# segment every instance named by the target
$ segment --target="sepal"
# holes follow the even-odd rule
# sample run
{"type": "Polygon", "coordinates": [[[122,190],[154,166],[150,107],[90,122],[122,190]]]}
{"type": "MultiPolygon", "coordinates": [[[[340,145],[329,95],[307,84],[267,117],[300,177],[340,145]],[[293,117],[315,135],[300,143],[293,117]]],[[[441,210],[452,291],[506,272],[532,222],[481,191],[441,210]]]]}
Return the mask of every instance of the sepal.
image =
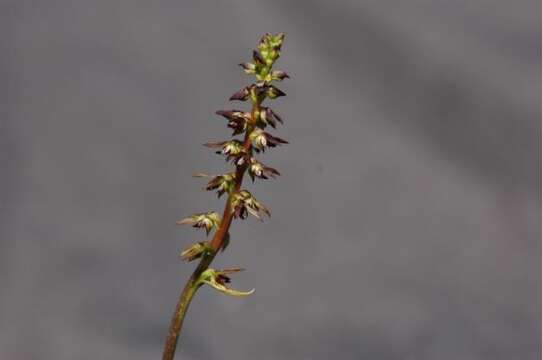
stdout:
{"type": "Polygon", "coordinates": [[[251,87],[247,86],[234,93],[230,98],[229,100],[231,101],[235,100],[244,101],[248,100],[250,96],[250,88],[251,87]]]}

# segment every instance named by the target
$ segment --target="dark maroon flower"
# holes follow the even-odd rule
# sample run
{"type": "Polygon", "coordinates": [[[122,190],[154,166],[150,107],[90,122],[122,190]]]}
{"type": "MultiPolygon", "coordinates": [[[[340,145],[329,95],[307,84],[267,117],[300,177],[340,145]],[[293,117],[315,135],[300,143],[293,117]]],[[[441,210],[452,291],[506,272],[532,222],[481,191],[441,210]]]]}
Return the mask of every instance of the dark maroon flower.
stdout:
{"type": "Polygon", "coordinates": [[[229,120],[227,126],[234,130],[232,136],[234,136],[242,133],[246,130],[247,122],[250,121],[251,115],[249,112],[244,112],[237,110],[230,110],[228,111],[224,110],[220,110],[215,113],[224,117],[229,120]]]}
{"type": "Polygon", "coordinates": [[[271,99],[275,99],[286,95],[284,92],[273,85],[268,85],[267,88],[266,95],[271,99]]]}
{"type": "Polygon", "coordinates": [[[285,140],[274,136],[260,129],[256,129],[251,133],[250,138],[254,147],[257,152],[264,151],[266,147],[275,147],[279,145],[289,143],[285,140]]]}
{"type": "Polygon", "coordinates": [[[186,224],[191,225],[195,228],[205,228],[207,235],[213,228],[217,229],[220,224],[221,219],[219,214],[215,211],[211,211],[206,213],[201,213],[195,214],[190,217],[182,219],[176,222],[178,225],[182,225],[186,224]]]}
{"type": "Polygon", "coordinates": [[[269,125],[276,129],[277,122],[279,122],[283,125],[283,119],[270,108],[268,107],[261,107],[260,117],[261,123],[262,121],[265,125],[269,125]]]}
{"type": "Polygon", "coordinates": [[[246,219],[249,213],[251,214],[260,220],[262,220],[261,214],[264,213],[268,216],[270,216],[270,211],[262,204],[257,201],[248,190],[242,190],[232,195],[231,203],[233,210],[233,214],[235,218],[246,219]]]}
{"type": "Polygon", "coordinates": [[[250,158],[249,165],[248,169],[249,175],[254,182],[256,176],[257,177],[263,179],[275,178],[275,177],[281,175],[276,169],[266,166],[258,161],[254,158],[250,158]]]}
{"type": "MultiPolygon", "coordinates": [[[[217,190],[218,197],[221,197],[224,193],[228,193],[232,192],[235,186],[235,172],[230,172],[230,173],[219,175],[213,176],[204,189],[210,191],[217,190]]],[[[212,176],[203,173],[194,174],[195,177],[210,177],[212,176]]]]}
{"type": "Polygon", "coordinates": [[[247,86],[238,91],[231,96],[229,100],[232,101],[234,100],[245,101],[250,97],[250,87],[247,86]]]}

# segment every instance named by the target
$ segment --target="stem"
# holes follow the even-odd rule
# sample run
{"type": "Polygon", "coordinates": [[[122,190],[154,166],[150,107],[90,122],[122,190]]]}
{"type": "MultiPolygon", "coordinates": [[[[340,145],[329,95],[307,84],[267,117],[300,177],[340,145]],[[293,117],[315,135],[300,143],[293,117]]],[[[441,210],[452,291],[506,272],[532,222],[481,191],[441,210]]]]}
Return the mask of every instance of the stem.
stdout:
{"type": "MultiPolygon", "coordinates": [[[[190,277],[181,293],[172,317],[164,348],[162,360],[173,360],[180,335],[185,316],[189,306],[199,286],[197,282],[202,272],[208,269],[222,245],[233,219],[233,212],[231,206],[232,195],[240,190],[245,172],[247,168],[247,161],[242,165],[236,167],[235,187],[233,192],[228,195],[220,225],[215,233],[211,242],[211,246],[213,250],[210,254],[203,256],[199,264],[190,277]]],[[[243,146],[246,152],[250,154],[252,150],[250,134],[254,128],[255,123],[260,110],[260,106],[261,100],[258,99],[252,102],[251,121],[246,131],[243,146]]]]}
{"type": "Polygon", "coordinates": [[[172,360],[174,357],[183,322],[190,303],[198,288],[197,281],[201,272],[203,272],[208,265],[205,262],[211,263],[204,258],[191,276],[185,286],[181,294],[171,321],[163,352],[163,360],[172,360]]]}

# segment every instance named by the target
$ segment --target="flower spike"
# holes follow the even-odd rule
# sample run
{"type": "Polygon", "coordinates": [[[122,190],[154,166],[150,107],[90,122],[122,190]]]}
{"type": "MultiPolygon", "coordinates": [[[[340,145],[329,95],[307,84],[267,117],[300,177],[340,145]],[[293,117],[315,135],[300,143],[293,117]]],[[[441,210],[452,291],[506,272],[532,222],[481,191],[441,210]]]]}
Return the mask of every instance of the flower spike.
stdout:
{"type": "Polygon", "coordinates": [[[193,176],[206,178],[205,190],[216,191],[219,198],[226,193],[227,199],[222,216],[215,212],[198,213],[178,221],[177,224],[188,224],[195,228],[204,229],[208,235],[214,229],[214,233],[210,241],[201,241],[191,244],[178,255],[182,260],[189,261],[199,260],[199,263],[188,280],[181,294],[172,318],[165,345],[162,360],[174,360],[175,351],[187,309],[195,294],[201,286],[208,285],[216,290],[229,295],[238,297],[250,295],[255,290],[243,291],[232,289],[227,285],[231,282],[230,276],[242,270],[238,268],[216,270],[210,267],[216,256],[227,248],[230,241],[230,226],[235,219],[246,219],[250,214],[261,221],[264,215],[271,216],[270,211],[247,190],[241,190],[246,173],[254,182],[256,178],[263,179],[271,179],[280,175],[279,171],[260,162],[255,155],[266,150],[288,142],[265,131],[268,126],[274,128],[283,123],[282,118],[269,107],[262,104],[267,99],[271,100],[287,95],[275,84],[291,77],[284,71],[274,69],[274,65],[281,55],[284,33],[275,34],[265,33],[252,53],[249,61],[239,64],[245,73],[253,76],[253,81],[231,95],[230,100],[246,102],[250,105],[250,109],[238,110],[220,110],[215,113],[226,119],[228,128],[233,131],[232,137],[240,135],[239,139],[231,138],[225,141],[211,142],[204,144],[218,154],[224,155],[227,161],[232,163],[233,169],[221,174],[210,175],[203,173],[197,173],[193,176]]]}

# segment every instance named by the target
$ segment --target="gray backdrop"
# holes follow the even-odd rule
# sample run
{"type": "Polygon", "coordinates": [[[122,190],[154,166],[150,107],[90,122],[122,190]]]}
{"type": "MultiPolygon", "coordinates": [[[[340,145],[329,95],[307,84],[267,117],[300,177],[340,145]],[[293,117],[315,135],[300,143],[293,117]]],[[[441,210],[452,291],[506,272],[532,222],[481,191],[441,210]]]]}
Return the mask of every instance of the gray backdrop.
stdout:
{"type": "Polygon", "coordinates": [[[233,224],[231,248],[218,259],[217,266],[244,266],[248,271],[235,277],[234,287],[257,290],[247,299],[230,298],[204,288],[190,310],[178,358],[189,360],[230,359],[286,360],[355,359],[388,360],[539,360],[542,353],[541,215],[542,211],[541,124],[542,106],[542,3],[534,0],[498,0],[184,1],[178,0],[0,1],[0,360],[53,359],[158,359],[178,292],[194,266],[177,261],[178,251],[204,234],[176,226],[174,221],[195,211],[222,210],[224,200],[200,191],[202,181],[190,177],[193,171],[219,172],[228,168],[223,159],[200,146],[203,142],[228,138],[225,121],[212,114],[215,110],[242,106],[228,104],[227,97],[250,80],[236,64],[247,59],[262,33],[284,31],[287,37],[279,67],[293,75],[282,87],[290,95],[273,103],[287,123],[276,132],[292,144],[265,154],[262,160],[284,172],[277,181],[247,185],[274,213],[263,225],[253,220],[233,224]]]}

